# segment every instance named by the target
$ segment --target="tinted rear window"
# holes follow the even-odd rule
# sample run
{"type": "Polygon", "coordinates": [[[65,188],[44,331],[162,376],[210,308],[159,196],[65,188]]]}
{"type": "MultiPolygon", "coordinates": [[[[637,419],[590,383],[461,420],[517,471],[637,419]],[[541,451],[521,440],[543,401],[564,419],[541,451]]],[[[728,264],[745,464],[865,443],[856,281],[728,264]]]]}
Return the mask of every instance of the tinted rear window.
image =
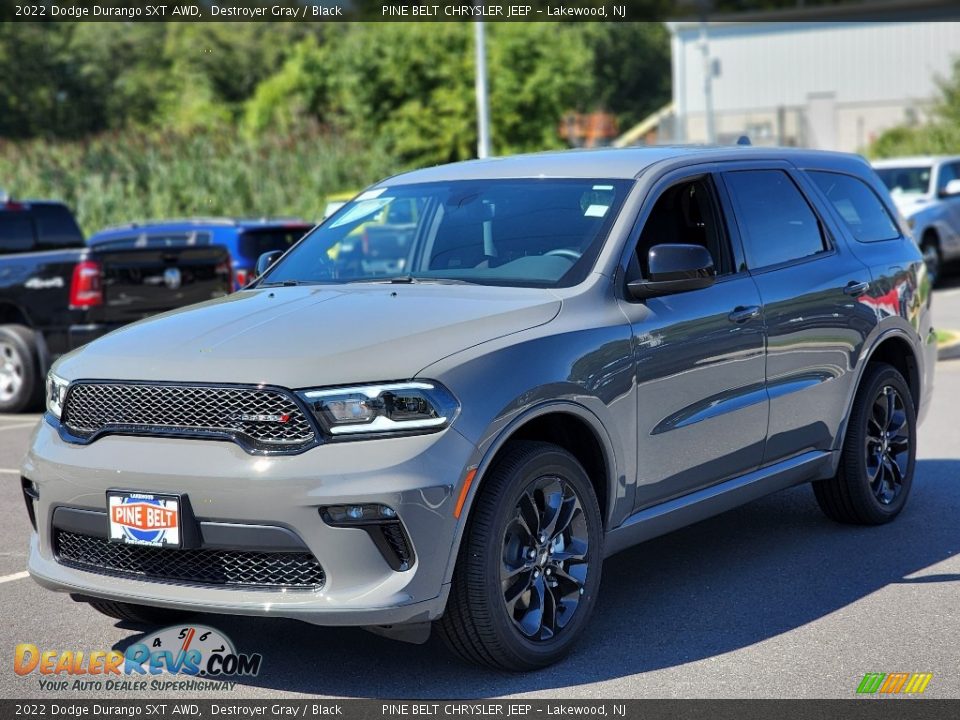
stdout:
{"type": "Polygon", "coordinates": [[[818,219],[805,198],[788,174],[780,170],[731,171],[724,176],[736,207],[736,212],[749,268],[756,269],[814,255],[825,250],[826,246],[818,219]]]}
{"type": "Polygon", "coordinates": [[[66,206],[57,204],[38,204],[31,207],[31,212],[35,220],[38,249],[47,250],[78,247],[83,246],[83,236],[71,212],[66,206]]]}
{"type": "Polygon", "coordinates": [[[871,242],[895,239],[900,237],[900,231],[876,194],[866,183],[852,176],[824,171],[809,171],[809,175],[828,198],[844,221],[856,240],[863,242],[871,242]]]}
{"type": "Polygon", "coordinates": [[[27,212],[19,211],[0,211],[0,254],[28,252],[34,249],[34,226],[31,217],[27,212]]]}
{"type": "Polygon", "coordinates": [[[261,254],[274,250],[286,250],[299,240],[312,227],[304,225],[287,228],[276,228],[257,230],[246,230],[241,234],[239,244],[240,255],[247,259],[255,261],[261,254]]]}

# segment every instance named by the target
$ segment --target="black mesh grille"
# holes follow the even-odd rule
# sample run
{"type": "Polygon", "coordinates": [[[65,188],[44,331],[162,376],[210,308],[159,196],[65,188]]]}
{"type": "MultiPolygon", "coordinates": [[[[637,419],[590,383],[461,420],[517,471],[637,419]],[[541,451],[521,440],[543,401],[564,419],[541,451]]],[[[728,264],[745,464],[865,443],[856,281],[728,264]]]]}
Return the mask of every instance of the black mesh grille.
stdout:
{"type": "Polygon", "coordinates": [[[314,440],[313,428],[300,408],[289,395],[281,391],[257,388],[148,384],[102,383],[78,383],[70,388],[62,414],[62,422],[72,434],[82,437],[89,437],[103,431],[176,435],[208,435],[229,437],[252,450],[289,450],[305,446],[314,440]]]}
{"type": "Polygon", "coordinates": [[[175,581],[220,586],[320,589],[324,584],[325,574],[317,559],[309,552],[278,552],[159,548],[110,542],[106,539],[62,530],[54,530],[55,551],[61,564],[90,572],[111,575],[120,575],[153,580],[175,581]]]}
{"type": "Polygon", "coordinates": [[[399,521],[382,523],[380,529],[390,549],[396,557],[399,562],[399,568],[405,570],[409,568],[412,560],[412,553],[404,531],[399,521]]]}

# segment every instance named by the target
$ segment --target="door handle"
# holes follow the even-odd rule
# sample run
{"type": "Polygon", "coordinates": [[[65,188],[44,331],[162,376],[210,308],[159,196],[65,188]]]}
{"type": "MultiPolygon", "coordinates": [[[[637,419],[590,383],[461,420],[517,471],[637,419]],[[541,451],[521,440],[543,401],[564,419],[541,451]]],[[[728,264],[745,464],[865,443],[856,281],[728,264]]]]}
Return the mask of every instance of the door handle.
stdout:
{"type": "Polygon", "coordinates": [[[728,315],[728,319],[732,322],[739,324],[744,323],[757,317],[760,315],[760,306],[738,306],[728,315]]]}
{"type": "Polygon", "coordinates": [[[843,291],[847,296],[857,297],[861,296],[869,290],[870,283],[865,281],[861,282],[851,281],[844,287],[843,291]]]}

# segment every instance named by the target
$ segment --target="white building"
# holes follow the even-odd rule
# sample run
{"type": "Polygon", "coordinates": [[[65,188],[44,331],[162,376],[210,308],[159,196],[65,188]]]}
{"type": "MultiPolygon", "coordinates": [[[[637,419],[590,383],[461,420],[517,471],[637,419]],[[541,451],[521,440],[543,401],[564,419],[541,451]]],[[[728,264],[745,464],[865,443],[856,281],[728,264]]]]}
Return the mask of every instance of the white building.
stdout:
{"type": "Polygon", "coordinates": [[[805,22],[796,20],[773,22],[668,22],[671,34],[673,86],[672,117],[659,123],[658,141],[707,142],[709,134],[706,107],[705,70],[709,68],[716,143],[731,143],[745,133],[755,145],[788,145],[858,152],[885,130],[895,125],[923,123],[931,101],[938,93],[936,79],[950,77],[954,61],[960,59],[960,22],[805,22]],[[704,33],[708,55],[704,55],[704,33]]]}

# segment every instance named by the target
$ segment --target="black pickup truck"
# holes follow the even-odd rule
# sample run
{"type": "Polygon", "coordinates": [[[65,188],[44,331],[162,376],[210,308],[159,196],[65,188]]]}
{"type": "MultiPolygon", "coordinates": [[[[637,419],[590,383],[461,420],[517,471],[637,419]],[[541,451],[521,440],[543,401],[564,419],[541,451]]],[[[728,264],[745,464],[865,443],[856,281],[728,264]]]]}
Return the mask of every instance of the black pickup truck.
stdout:
{"type": "Polygon", "coordinates": [[[46,371],[55,358],[120,326],[160,312],[227,294],[231,288],[231,270],[228,250],[216,245],[191,244],[189,239],[177,245],[88,247],[70,210],[63,203],[43,201],[15,202],[0,197],[0,413],[18,412],[41,401],[46,371]]]}

